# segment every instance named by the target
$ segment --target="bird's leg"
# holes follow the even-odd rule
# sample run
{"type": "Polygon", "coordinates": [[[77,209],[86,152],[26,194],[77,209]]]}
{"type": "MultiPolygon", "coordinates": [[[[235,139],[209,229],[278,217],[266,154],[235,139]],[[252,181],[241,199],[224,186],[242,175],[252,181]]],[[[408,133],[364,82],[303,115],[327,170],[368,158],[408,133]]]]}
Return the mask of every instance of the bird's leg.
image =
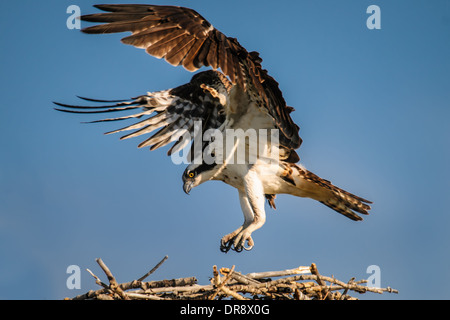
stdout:
{"type": "MultiPolygon", "coordinates": [[[[220,248],[222,252],[228,252],[232,247],[234,243],[235,238],[240,234],[242,230],[246,228],[253,222],[254,218],[253,211],[248,201],[247,197],[246,192],[239,190],[239,197],[242,210],[244,214],[244,224],[234,231],[229,234],[225,235],[221,240],[221,246],[220,248]]],[[[248,242],[249,246],[253,246],[253,241],[250,236],[250,240],[248,242]]],[[[242,251],[242,247],[241,249],[240,251],[242,251]]]]}
{"type": "Polygon", "coordinates": [[[245,187],[245,191],[239,191],[241,207],[245,218],[244,224],[238,229],[222,238],[221,245],[221,251],[226,252],[233,248],[235,251],[240,252],[244,249],[251,250],[254,245],[254,242],[251,236],[252,232],[260,228],[265,222],[265,212],[264,208],[265,198],[262,184],[255,172],[250,171],[244,179],[245,187]],[[248,247],[244,246],[247,241],[248,247]]]}

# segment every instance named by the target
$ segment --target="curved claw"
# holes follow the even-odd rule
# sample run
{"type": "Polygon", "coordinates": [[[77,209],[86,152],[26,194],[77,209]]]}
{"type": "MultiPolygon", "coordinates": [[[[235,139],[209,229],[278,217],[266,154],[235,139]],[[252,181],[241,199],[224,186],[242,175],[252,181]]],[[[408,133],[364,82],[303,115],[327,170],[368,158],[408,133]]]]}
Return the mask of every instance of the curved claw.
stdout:
{"type": "MultiPolygon", "coordinates": [[[[250,251],[254,247],[254,243],[252,238],[250,237],[246,239],[248,246],[247,248],[245,245],[245,240],[242,241],[242,243],[240,243],[240,248],[242,248],[246,250],[246,251],[250,251]]],[[[242,249],[241,250],[242,252],[242,249]]]]}
{"type": "Polygon", "coordinates": [[[224,253],[228,253],[229,250],[232,249],[233,242],[231,241],[223,242],[225,241],[221,240],[220,251],[224,253]]]}
{"type": "Polygon", "coordinates": [[[239,253],[242,252],[244,247],[241,245],[237,245],[239,246],[234,246],[236,247],[232,248],[234,251],[239,253]]]}
{"type": "Polygon", "coordinates": [[[226,236],[221,239],[220,247],[220,251],[226,253],[230,251],[230,249],[238,253],[244,251],[242,250],[250,251],[254,246],[254,242],[250,235],[246,235],[242,232],[240,232],[234,235],[234,233],[226,236]],[[245,242],[247,242],[247,247],[245,246],[245,242]]]}

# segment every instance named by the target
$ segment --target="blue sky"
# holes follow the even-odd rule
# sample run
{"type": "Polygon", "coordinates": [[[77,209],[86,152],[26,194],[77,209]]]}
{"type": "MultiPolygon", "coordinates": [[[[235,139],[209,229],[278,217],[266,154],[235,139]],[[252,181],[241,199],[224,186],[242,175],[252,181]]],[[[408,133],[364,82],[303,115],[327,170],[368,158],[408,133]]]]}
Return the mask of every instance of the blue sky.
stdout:
{"type": "Polygon", "coordinates": [[[88,118],[55,112],[51,101],[77,103],[76,95],[106,99],[126,98],[174,87],[189,81],[192,75],[120,42],[121,35],[93,36],[66,28],[67,6],[79,5],[83,14],[95,12],[92,1],[70,0],[49,0],[44,2],[28,1],[0,2],[1,51],[0,171],[0,299],[58,299],[77,295],[97,287],[85,267],[102,276],[94,258],[101,257],[121,282],[137,279],[167,254],[170,258],[152,277],[158,279],[196,276],[201,284],[206,284],[214,266],[235,268],[243,273],[283,269],[316,263],[321,273],[343,280],[367,278],[366,268],[375,264],[381,269],[381,285],[399,289],[400,295],[360,295],[361,299],[448,299],[450,275],[448,197],[450,189],[450,132],[448,123],[450,114],[450,1],[431,1],[245,1],[214,2],[210,1],[153,1],[157,4],[185,5],[195,9],[226,35],[235,37],[250,51],[259,51],[265,68],[277,79],[288,103],[297,110],[291,115],[299,127],[304,142],[299,151],[301,161],[308,169],[339,186],[374,202],[372,214],[359,223],[351,221],[313,200],[284,196],[277,197],[277,211],[267,209],[267,221],[264,227],[254,233],[255,247],[251,252],[222,254],[219,250],[219,238],[238,227],[243,219],[236,190],[222,183],[211,182],[194,189],[189,197],[183,193],[181,179],[184,166],[175,166],[163,151],[138,150],[139,138],[120,142],[117,136],[104,136],[103,132],[116,128],[110,124],[88,125],[79,123],[88,118]],[[368,30],[366,8],[373,3],[381,7],[381,30],[368,30]],[[81,290],[68,290],[66,285],[68,265],[78,265],[81,269],[81,290]]]}

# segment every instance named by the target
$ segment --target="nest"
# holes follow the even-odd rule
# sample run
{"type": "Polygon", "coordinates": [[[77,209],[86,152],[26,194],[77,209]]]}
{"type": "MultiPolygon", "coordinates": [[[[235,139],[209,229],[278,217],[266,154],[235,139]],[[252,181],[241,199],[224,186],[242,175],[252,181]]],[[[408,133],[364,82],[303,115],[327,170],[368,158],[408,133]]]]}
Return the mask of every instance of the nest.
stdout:
{"type": "Polygon", "coordinates": [[[153,281],[143,281],[161,266],[167,258],[167,255],[158,264],[142,277],[133,281],[119,284],[107,266],[100,258],[96,260],[108,279],[109,284],[104,283],[92,271],[86,269],[94,278],[96,283],[103,288],[96,290],[92,290],[84,294],[71,298],[71,300],[228,300],[358,300],[351,293],[363,294],[369,292],[380,294],[385,293],[398,293],[398,291],[389,287],[385,288],[366,287],[367,280],[361,280],[357,281],[353,278],[346,282],[341,281],[333,277],[321,275],[314,263],[309,266],[302,266],[292,269],[245,274],[235,271],[235,265],[231,268],[218,268],[213,266],[210,284],[199,285],[195,277],[153,281]]]}

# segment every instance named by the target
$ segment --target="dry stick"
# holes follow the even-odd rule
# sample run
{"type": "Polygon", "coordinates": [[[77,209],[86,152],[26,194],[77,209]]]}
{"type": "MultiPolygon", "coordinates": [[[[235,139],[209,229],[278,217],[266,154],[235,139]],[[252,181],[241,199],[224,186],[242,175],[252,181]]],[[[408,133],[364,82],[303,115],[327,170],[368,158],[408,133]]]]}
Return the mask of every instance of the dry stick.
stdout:
{"type": "MultiPolygon", "coordinates": [[[[147,282],[139,282],[135,280],[130,282],[120,284],[119,287],[124,291],[132,289],[141,289],[145,290],[153,288],[175,287],[178,286],[189,286],[197,284],[197,279],[194,277],[189,277],[187,278],[183,278],[168,280],[163,280],[147,282]]],[[[80,300],[96,298],[96,296],[109,292],[110,288],[105,283],[106,289],[101,289],[94,291],[90,291],[84,294],[75,297],[71,299],[75,300],[80,300]]]]}
{"type": "Polygon", "coordinates": [[[320,275],[318,271],[317,267],[315,263],[312,263],[310,267],[311,273],[317,276],[318,279],[316,280],[318,284],[322,286],[326,284],[320,279],[320,275]]]}
{"type": "Polygon", "coordinates": [[[281,284],[277,286],[267,287],[259,287],[252,285],[244,285],[239,284],[235,285],[232,285],[228,287],[231,290],[236,292],[240,292],[246,294],[259,295],[272,296],[275,294],[279,294],[283,295],[291,293],[295,291],[295,287],[292,285],[281,284]]]}
{"type": "Polygon", "coordinates": [[[213,279],[211,279],[212,284],[215,285],[216,289],[212,296],[209,297],[208,300],[213,300],[219,292],[218,287],[220,283],[220,276],[218,270],[217,272],[217,267],[215,264],[213,267],[213,279]]]}
{"type": "Polygon", "coordinates": [[[219,291],[221,291],[227,295],[229,295],[238,300],[247,300],[246,298],[233,291],[226,287],[225,286],[226,283],[230,278],[234,270],[234,265],[232,268],[229,273],[221,283],[219,272],[217,270],[217,266],[213,265],[213,274],[214,278],[211,280],[214,281],[214,285],[216,286],[216,289],[214,293],[209,299],[212,300],[215,298],[219,291]]]}
{"type": "MultiPolygon", "coordinates": [[[[251,273],[244,275],[240,273],[235,271],[232,278],[235,280],[244,284],[257,284],[262,283],[256,280],[257,279],[269,278],[276,277],[280,277],[298,274],[302,274],[311,273],[310,267],[299,266],[297,268],[278,271],[259,272],[255,273],[251,273]]],[[[220,271],[221,273],[225,273],[229,272],[230,268],[221,268],[220,271]]]]}
{"type": "Polygon", "coordinates": [[[109,288],[114,292],[118,294],[121,298],[127,300],[128,298],[126,293],[121,289],[116,280],[109,269],[106,265],[102,260],[101,258],[97,258],[96,261],[102,269],[108,278],[110,284],[109,288]]]}
{"type": "Polygon", "coordinates": [[[145,290],[155,288],[169,287],[186,286],[194,285],[197,283],[197,279],[194,277],[186,277],[188,278],[183,278],[167,280],[162,280],[147,282],[141,282],[136,280],[129,282],[121,284],[120,286],[122,290],[139,289],[143,289],[145,290]]]}
{"type": "Polygon", "coordinates": [[[310,300],[311,298],[302,292],[300,291],[298,287],[295,288],[294,299],[299,300],[310,300]]]}
{"type": "MultiPolygon", "coordinates": [[[[232,276],[233,279],[240,283],[247,285],[248,286],[238,285],[233,287],[234,291],[249,293],[254,295],[257,294],[261,294],[268,295],[272,296],[272,293],[276,293],[283,289],[281,288],[289,288],[293,292],[298,291],[298,287],[294,285],[289,285],[279,284],[270,288],[256,288],[255,285],[260,287],[261,282],[254,279],[268,278],[271,277],[280,277],[290,275],[299,274],[310,273],[311,271],[310,267],[303,267],[301,266],[297,268],[278,271],[274,271],[254,273],[243,275],[235,271],[232,276]]],[[[225,273],[229,272],[229,268],[222,268],[220,273],[225,273]]],[[[298,297],[302,294],[302,299],[306,298],[303,293],[299,292],[298,297]]]]}
{"type": "Polygon", "coordinates": [[[80,300],[95,299],[99,299],[100,296],[105,294],[105,293],[109,292],[109,289],[101,289],[95,291],[91,290],[84,294],[79,295],[73,298],[70,299],[73,300],[80,300]]]}
{"type": "MultiPolygon", "coordinates": [[[[313,290],[316,291],[324,290],[328,291],[332,291],[344,289],[346,290],[343,295],[347,294],[348,290],[353,290],[360,293],[368,291],[378,293],[387,292],[394,293],[398,293],[398,291],[389,287],[384,289],[382,288],[369,288],[365,286],[358,286],[359,284],[366,283],[367,280],[353,281],[346,284],[334,278],[321,276],[318,272],[317,267],[314,263],[312,267],[315,273],[313,276],[307,276],[295,279],[291,278],[289,279],[293,281],[304,280],[314,280],[320,284],[313,290]],[[338,286],[327,286],[324,281],[329,281],[327,282],[338,284],[338,286]]],[[[251,279],[259,278],[280,276],[284,276],[292,274],[307,273],[310,267],[298,267],[298,268],[281,271],[272,271],[268,272],[254,273],[243,275],[235,271],[233,274],[232,278],[237,281],[244,284],[249,285],[258,283],[250,283],[251,279]]],[[[237,291],[251,293],[257,293],[258,289],[241,286],[236,286],[237,291]]],[[[222,268],[220,271],[224,273],[228,272],[229,268],[222,268]]],[[[302,286],[299,288],[304,288],[304,284],[297,283],[302,286]]],[[[282,279],[279,283],[283,282],[287,282],[282,279]]],[[[263,282],[261,286],[266,286],[263,282]]],[[[278,285],[277,283],[273,283],[274,285],[278,285]]],[[[345,299],[345,296],[341,298],[345,299]]]]}
{"type": "MultiPolygon", "coordinates": [[[[340,281],[332,277],[321,276],[315,264],[310,267],[311,275],[297,273],[308,273],[307,267],[301,267],[293,269],[249,274],[256,277],[281,276],[294,274],[298,275],[267,282],[261,282],[247,275],[243,275],[233,269],[223,268],[219,271],[225,276],[222,281],[216,266],[212,267],[214,276],[210,285],[203,286],[197,285],[196,277],[160,281],[144,282],[136,280],[118,285],[112,273],[102,260],[96,260],[107,276],[110,282],[110,286],[103,283],[89,269],[88,271],[104,289],[90,292],[72,299],[113,299],[112,293],[122,298],[157,300],[184,299],[215,299],[220,292],[239,300],[249,299],[239,294],[264,295],[269,298],[300,299],[322,298],[333,299],[353,299],[346,293],[351,290],[361,293],[369,291],[378,293],[389,292],[399,293],[391,288],[372,288],[360,285],[368,281],[364,280],[354,282],[353,278],[346,283],[340,281]],[[139,289],[139,290],[126,293],[124,291],[131,289],[139,289]],[[299,282],[305,280],[313,280],[317,282],[299,282]],[[334,291],[344,290],[343,294],[334,291]],[[319,294],[326,293],[324,297],[319,294]],[[165,298],[165,294],[170,296],[165,298]]],[[[160,266],[167,258],[165,258],[147,274],[150,274],[160,266]]]]}
{"type": "Polygon", "coordinates": [[[275,277],[279,277],[292,275],[299,274],[311,273],[311,271],[310,267],[300,266],[298,267],[293,269],[289,269],[280,271],[270,271],[268,272],[250,273],[245,276],[252,279],[270,278],[275,277]]]}
{"type": "Polygon", "coordinates": [[[208,298],[210,300],[214,300],[214,299],[217,295],[219,293],[220,289],[219,284],[220,286],[220,276],[218,270],[217,272],[217,267],[215,264],[213,267],[213,279],[211,279],[211,283],[212,281],[215,287],[215,290],[213,294],[213,295],[208,298]]]}
{"type": "MultiPolygon", "coordinates": [[[[310,269],[311,269],[311,273],[317,277],[316,280],[316,282],[320,285],[318,286],[322,286],[326,287],[326,283],[322,281],[322,280],[318,271],[317,267],[315,263],[312,263],[310,269]]],[[[327,295],[327,291],[326,288],[323,292],[324,293],[326,294],[324,298],[323,298],[324,300],[327,295]]],[[[319,292],[319,298],[322,299],[321,295],[322,293],[320,290],[319,292]]]]}
{"type": "Polygon", "coordinates": [[[229,289],[236,292],[240,292],[245,294],[260,295],[266,295],[268,291],[270,291],[271,288],[259,288],[255,286],[249,285],[236,284],[229,286],[229,289]]]}
{"type": "Polygon", "coordinates": [[[222,287],[221,290],[222,291],[226,294],[229,295],[238,300],[248,300],[248,299],[231,290],[226,287],[222,287]]]}
{"type": "MultiPolygon", "coordinates": [[[[363,293],[368,291],[382,294],[385,291],[394,293],[398,293],[398,291],[394,289],[390,288],[377,288],[362,286],[354,283],[350,285],[334,278],[329,277],[320,275],[322,276],[319,277],[321,281],[326,281],[335,284],[339,286],[343,289],[348,287],[351,290],[355,291],[359,293],[363,293]]],[[[297,281],[308,280],[313,280],[317,281],[318,277],[315,275],[298,275],[295,276],[284,278],[261,284],[260,286],[275,286],[281,283],[288,283],[297,281]]]]}
{"type": "Polygon", "coordinates": [[[107,294],[99,294],[96,298],[96,299],[101,300],[114,300],[114,299],[111,295],[107,294]]]}
{"type": "Polygon", "coordinates": [[[235,271],[231,273],[229,268],[221,268],[220,271],[223,274],[231,274],[232,279],[236,280],[237,282],[242,283],[247,285],[251,285],[252,284],[257,285],[261,283],[262,282],[260,282],[240,273],[235,271]]]}
{"type": "Polygon", "coordinates": [[[233,265],[231,269],[226,276],[224,280],[224,281],[221,282],[220,287],[223,287],[228,281],[233,274],[234,273],[235,265],[233,265]]]}
{"type": "Polygon", "coordinates": [[[147,273],[143,276],[136,280],[138,281],[142,281],[149,276],[159,268],[168,258],[167,254],[160,262],[147,273]]]}
{"type": "Polygon", "coordinates": [[[86,269],[87,272],[91,274],[91,276],[93,276],[96,281],[96,285],[97,284],[101,286],[106,289],[109,289],[108,285],[107,285],[100,280],[90,269],[86,269]]]}
{"type": "Polygon", "coordinates": [[[153,295],[137,293],[133,292],[128,292],[127,294],[129,298],[132,298],[142,300],[166,300],[166,299],[153,295]]]}
{"type": "Polygon", "coordinates": [[[215,288],[211,285],[195,285],[191,286],[186,286],[166,287],[154,288],[146,290],[137,290],[133,292],[140,293],[147,293],[156,294],[170,292],[178,292],[180,293],[185,292],[189,293],[190,292],[194,292],[212,290],[215,288]]]}
{"type": "MultiPolygon", "coordinates": [[[[308,280],[312,280],[317,281],[318,278],[321,278],[318,280],[323,281],[327,281],[341,286],[345,289],[348,285],[345,283],[336,279],[324,276],[319,277],[315,275],[298,275],[296,276],[288,277],[260,284],[260,287],[269,286],[275,286],[281,283],[289,283],[299,281],[308,280]]],[[[361,287],[363,286],[354,286],[357,287],[361,287]]],[[[323,284],[324,287],[327,284],[323,284]]]]}
{"type": "MultiPolygon", "coordinates": [[[[349,289],[347,286],[343,292],[340,298],[340,300],[344,300],[346,295],[347,295],[347,293],[349,289]]],[[[353,277],[348,281],[348,285],[350,285],[354,283],[355,278],[353,277]]]]}
{"type": "MultiPolygon", "coordinates": [[[[261,283],[249,277],[249,275],[242,275],[235,271],[232,276],[233,279],[246,285],[233,285],[231,288],[236,291],[241,292],[253,294],[263,294],[272,296],[272,294],[280,294],[286,298],[284,290],[288,289],[295,294],[295,290],[299,290],[297,286],[293,284],[284,284],[280,283],[275,286],[263,288],[261,287],[261,283]]],[[[257,273],[250,274],[250,276],[255,277],[261,278],[269,276],[280,276],[293,274],[306,273],[310,273],[310,267],[300,267],[298,268],[280,271],[276,271],[257,273]]],[[[324,286],[318,286],[320,287],[314,291],[321,291],[328,288],[324,282],[320,278],[320,273],[319,275],[319,281],[324,286]]],[[[223,268],[220,270],[222,274],[230,274],[228,268],[223,268]]],[[[316,267],[314,270],[318,275],[317,268],[316,267]]],[[[313,278],[317,281],[317,275],[313,278]]],[[[301,296],[298,293],[297,296],[301,296]]]]}
{"type": "MultiPolygon", "coordinates": [[[[238,284],[234,284],[229,288],[234,291],[256,295],[264,295],[272,297],[275,296],[281,296],[287,298],[286,294],[294,292],[296,288],[293,284],[280,284],[276,286],[268,287],[264,288],[260,286],[262,283],[249,277],[249,275],[243,275],[235,271],[231,277],[239,283],[241,283],[244,285],[238,284]]],[[[282,276],[288,274],[295,274],[308,272],[309,274],[310,270],[309,267],[300,267],[293,269],[280,271],[266,272],[257,273],[249,274],[253,277],[262,278],[269,276],[282,276]]],[[[226,268],[219,269],[222,274],[226,274],[230,275],[230,269],[226,268]]]]}

